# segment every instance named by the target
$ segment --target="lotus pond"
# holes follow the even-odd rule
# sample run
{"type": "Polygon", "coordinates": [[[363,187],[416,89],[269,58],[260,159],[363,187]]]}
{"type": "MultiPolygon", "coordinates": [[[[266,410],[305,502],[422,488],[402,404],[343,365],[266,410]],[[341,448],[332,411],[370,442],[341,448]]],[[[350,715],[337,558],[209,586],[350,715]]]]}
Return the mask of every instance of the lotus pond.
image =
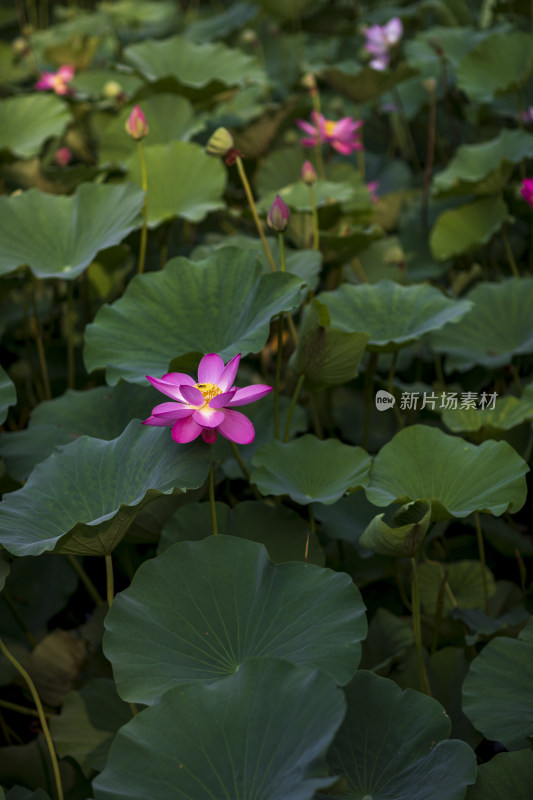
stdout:
{"type": "Polygon", "coordinates": [[[0,800],[531,800],[533,793],[533,506],[528,491],[533,445],[533,8],[527,0],[104,0],[8,0],[0,5],[0,698],[0,800]]]}

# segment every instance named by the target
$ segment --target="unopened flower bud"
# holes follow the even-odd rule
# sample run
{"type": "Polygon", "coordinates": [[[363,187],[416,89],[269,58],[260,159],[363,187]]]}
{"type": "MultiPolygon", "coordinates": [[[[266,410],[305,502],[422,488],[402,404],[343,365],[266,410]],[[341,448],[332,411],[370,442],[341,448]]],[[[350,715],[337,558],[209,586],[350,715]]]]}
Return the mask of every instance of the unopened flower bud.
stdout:
{"type": "Polygon", "coordinates": [[[272,204],[267,217],[268,225],[273,229],[279,233],[284,232],[288,226],[290,219],[290,210],[286,204],[279,195],[276,195],[275,199],[272,204]]]}
{"type": "Polygon", "coordinates": [[[135,105],[130,114],[126,122],[125,127],[128,134],[135,140],[140,140],[146,137],[149,132],[149,127],[146,121],[146,119],[141,109],[138,105],[135,105]]]}
{"type": "Polygon", "coordinates": [[[19,57],[28,54],[29,50],[28,42],[25,37],[19,36],[12,41],[12,50],[15,55],[19,57]]]}
{"type": "Polygon", "coordinates": [[[423,87],[428,94],[434,94],[437,84],[437,80],[433,77],[429,77],[422,82],[423,87]]]}
{"type": "Polygon", "coordinates": [[[72,158],[72,154],[70,149],[66,146],[58,149],[54,155],[54,159],[55,163],[59,166],[67,166],[71,162],[72,158]]]}
{"type": "Polygon", "coordinates": [[[307,160],[304,163],[302,167],[301,174],[303,180],[306,184],[310,186],[317,182],[317,175],[315,169],[311,163],[311,162],[307,160]]]}
{"type": "Polygon", "coordinates": [[[310,72],[304,75],[301,79],[301,83],[303,87],[311,91],[316,90],[317,86],[315,75],[310,72]]]}
{"type": "Polygon", "coordinates": [[[102,96],[108,99],[115,99],[123,93],[123,89],[120,83],[112,80],[105,83],[102,89],[102,96]]]}
{"type": "Polygon", "coordinates": [[[214,132],[206,144],[206,153],[211,156],[223,158],[234,146],[234,141],[229,131],[223,127],[219,127],[214,132]]]}
{"type": "Polygon", "coordinates": [[[243,30],[241,34],[241,40],[243,44],[254,46],[258,45],[258,38],[256,33],[252,29],[248,28],[243,30]]]}

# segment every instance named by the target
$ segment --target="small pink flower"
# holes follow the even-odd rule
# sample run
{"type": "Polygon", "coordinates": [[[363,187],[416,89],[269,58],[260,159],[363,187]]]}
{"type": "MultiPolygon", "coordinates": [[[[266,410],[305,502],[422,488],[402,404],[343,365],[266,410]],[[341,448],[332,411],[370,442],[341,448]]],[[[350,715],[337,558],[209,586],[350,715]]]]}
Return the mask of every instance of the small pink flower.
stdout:
{"type": "Polygon", "coordinates": [[[58,149],[54,155],[54,159],[55,163],[59,166],[67,166],[71,162],[72,158],[72,154],[69,148],[65,146],[58,149]]]}
{"type": "Polygon", "coordinates": [[[35,88],[42,91],[52,89],[57,95],[65,95],[71,91],[67,85],[74,78],[74,67],[67,65],[62,65],[56,73],[48,72],[43,72],[39,80],[35,85],[35,88]]]}
{"type": "Polygon", "coordinates": [[[383,26],[375,25],[368,27],[365,32],[365,48],[369,54],[375,57],[370,61],[370,65],[374,70],[383,71],[388,67],[390,60],[390,52],[395,44],[397,44],[403,35],[403,26],[401,21],[398,17],[394,17],[383,26]]]}
{"type": "Polygon", "coordinates": [[[290,219],[290,211],[288,206],[282,199],[279,194],[277,194],[272,204],[267,216],[267,222],[270,227],[279,233],[283,232],[287,229],[290,219]]]}
{"type": "Polygon", "coordinates": [[[302,167],[301,174],[303,180],[306,184],[310,186],[317,182],[317,176],[316,171],[314,167],[309,160],[304,162],[302,167]]]}
{"type": "Polygon", "coordinates": [[[358,131],[364,124],[363,120],[355,121],[348,116],[338,121],[327,120],[323,115],[313,110],[311,114],[312,124],[302,120],[297,120],[298,126],[309,136],[300,140],[303,147],[313,147],[326,142],[343,155],[348,155],[355,150],[362,150],[363,146],[360,140],[358,131]]]}
{"type": "Polygon", "coordinates": [[[126,131],[134,140],[140,140],[146,137],[150,131],[144,114],[139,106],[135,104],[125,124],[126,131]]]}
{"type": "Polygon", "coordinates": [[[533,178],[526,178],[528,179],[523,179],[522,184],[521,192],[523,197],[527,201],[530,206],[533,206],[533,178]]]}
{"type": "Polygon", "coordinates": [[[376,204],[379,200],[379,196],[377,193],[380,183],[379,181],[372,181],[374,182],[366,183],[366,187],[370,195],[372,203],[376,204]]]}
{"type": "Polygon", "coordinates": [[[198,369],[198,382],[185,373],[168,373],[160,379],[147,376],[151,384],[160,391],[172,398],[174,402],[166,402],[156,406],[143,424],[163,427],[172,426],[172,437],[176,443],[185,443],[195,440],[200,434],[205,442],[210,443],[216,441],[218,431],[226,438],[239,444],[250,444],[255,436],[253,425],[245,415],[233,410],[234,407],[251,403],[263,397],[272,391],[272,387],[260,383],[242,388],[233,386],[241,358],[240,354],[231,359],[225,367],[220,355],[209,353],[201,359],[198,369]]]}

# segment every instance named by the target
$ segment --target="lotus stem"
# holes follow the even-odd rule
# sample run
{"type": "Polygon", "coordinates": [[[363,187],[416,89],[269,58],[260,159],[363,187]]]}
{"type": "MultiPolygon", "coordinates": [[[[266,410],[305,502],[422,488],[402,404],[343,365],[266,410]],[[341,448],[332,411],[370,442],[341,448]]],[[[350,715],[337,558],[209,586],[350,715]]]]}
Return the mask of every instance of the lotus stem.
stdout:
{"type": "Polygon", "coordinates": [[[275,370],[274,393],[274,438],[279,439],[280,428],[279,411],[279,397],[280,385],[281,369],[283,346],[283,336],[284,314],[280,314],[278,319],[277,340],[276,365],[275,370]]]}
{"type": "MultiPolygon", "coordinates": [[[[0,708],[4,708],[21,714],[34,717],[39,717],[38,710],[29,708],[4,700],[0,700],[0,708]]],[[[45,712],[45,716],[52,716],[50,713],[46,714],[45,712]]]]}
{"type": "Polygon", "coordinates": [[[46,359],[42,336],[42,330],[39,318],[36,292],[35,288],[36,284],[36,280],[32,279],[31,288],[32,286],[32,294],[33,316],[30,320],[30,331],[35,339],[37,348],[39,361],[43,383],[45,399],[50,401],[52,397],[46,359]]]}
{"type": "Polygon", "coordinates": [[[413,629],[417,654],[420,689],[423,693],[431,696],[428,678],[424,662],[423,655],[421,628],[420,588],[419,583],[418,569],[416,557],[410,557],[412,569],[412,611],[413,629]]]}
{"type": "Polygon", "coordinates": [[[424,231],[428,232],[429,222],[428,216],[429,212],[429,200],[432,170],[434,161],[436,133],[436,98],[435,89],[432,85],[429,91],[429,112],[428,133],[425,168],[424,171],[422,201],[422,223],[424,231]]]}
{"type": "Polygon", "coordinates": [[[368,283],[368,279],[365,271],[360,261],[357,257],[352,258],[352,263],[357,276],[362,283],[368,283]]]}
{"type": "Polygon", "coordinates": [[[319,250],[319,222],[315,196],[314,189],[312,184],[308,184],[312,216],[313,230],[313,249],[317,251],[319,250]]]}
{"type": "Polygon", "coordinates": [[[213,535],[217,535],[218,531],[215,502],[214,489],[214,473],[213,469],[212,446],[210,444],[209,475],[209,496],[211,516],[212,526],[212,531],[213,535]]]}
{"type": "Polygon", "coordinates": [[[365,376],[364,399],[365,397],[365,414],[363,440],[362,446],[366,451],[368,444],[368,440],[370,413],[372,396],[372,391],[374,383],[374,377],[377,365],[378,357],[377,353],[372,352],[370,355],[365,376]]]}
{"type": "Polygon", "coordinates": [[[501,230],[502,238],[507,259],[509,266],[514,277],[519,278],[520,276],[512,251],[509,241],[505,223],[501,230]]]}
{"type": "Polygon", "coordinates": [[[49,752],[56,786],[58,800],[63,800],[63,791],[58,762],[45,714],[44,709],[36,689],[34,682],[26,670],[10,652],[0,637],[0,650],[10,662],[25,681],[31,694],[35,704],[41,726],[49,752]]]}
{"type": "Polygon", "coordinates": [[[242,160],[240,156],[237,156],[235,161],[243,187],[245,191],[250,209],[268,261],[273,272],[276,272],[277,270],[271,251],[265,236],[257,211],[250,185],[248,181],[242,160]]]}
{"type": "Polygon", "coordinates": [[[311,531],[316,536],[316,526],[311,504],[309,504],[308,507],[310,527],[307,532],[306,545],[305,544],[304,562],[306,563],[308,562],[308,558],[310,538],[311,531]]]}
{"type": "Polygon", "coordinates": [[[75,556],[71,555],[67,555],[67,559],[87,590],[89,594],[97,606],[101,606],[104,602],[101,597],[98,591],[83,567],[75,556]]]}
{"type": "Polygon", "coordinates": [[[67,359],[68,389],[74,389],[75,385],[75,358],[74,335],[74,323],[73,300],[73,290],[72,281],[67,281],[67,315],[66,322],[67,344],[67,359]]]}
{"type": "Polygon", "coordinates": [[[147,195],[148,187],[146,163],[141,139],[137,140],[141,171],[141,179],[142,189],[144,193],[143,208],[142,206],[143,223],[141,235],[139,254],[138,274],[142,274],[144,270],[147,241],[147,195]]]}
{"type": "Polygon", "coordinates": [[[289,438],[292,419],[298,398],[305,379],[305,375],[303,374],[299,376],[291,401],[287,417],[284,431],[283,442],[287,443],[289,438]]]}
{"type": "Polygon", "coordinates": [[[108,606],[110,609],[114,599],[114,578],[113,571],[112,556],[109,552],[105,554],[106,576],[107,600],[108,606]]]}
{"type": "Polygon", "coordinates": [[[486,563],[484,545],[482,529],[481,528],[479,512],[477,510],[474,512],[479,556],[482,567],[482,581],[484,601],[484,609],[487,614],[488,612],[488,592],[486,570],[486,563]]]}

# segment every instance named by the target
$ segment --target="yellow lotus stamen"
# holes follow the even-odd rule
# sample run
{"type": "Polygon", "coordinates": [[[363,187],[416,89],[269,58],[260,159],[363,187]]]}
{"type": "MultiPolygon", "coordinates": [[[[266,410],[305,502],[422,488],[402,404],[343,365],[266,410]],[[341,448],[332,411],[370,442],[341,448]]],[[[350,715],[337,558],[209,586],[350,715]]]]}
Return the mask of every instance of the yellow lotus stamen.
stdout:
{"type": "Polygon", "coordinates": [[[212,383],[195,383],[195,388],[199,389],[203,396],[206,404],[213,398],[218,395],[222,393],[222,390],[216,385],[212,383]]]}
{"type": "Polygon", "coordinates": [[[325,132],[327,136],[333,136],[335,132],[336,125],[336,121],[325,120],[324,122],[324,126],[325,132]]]}

